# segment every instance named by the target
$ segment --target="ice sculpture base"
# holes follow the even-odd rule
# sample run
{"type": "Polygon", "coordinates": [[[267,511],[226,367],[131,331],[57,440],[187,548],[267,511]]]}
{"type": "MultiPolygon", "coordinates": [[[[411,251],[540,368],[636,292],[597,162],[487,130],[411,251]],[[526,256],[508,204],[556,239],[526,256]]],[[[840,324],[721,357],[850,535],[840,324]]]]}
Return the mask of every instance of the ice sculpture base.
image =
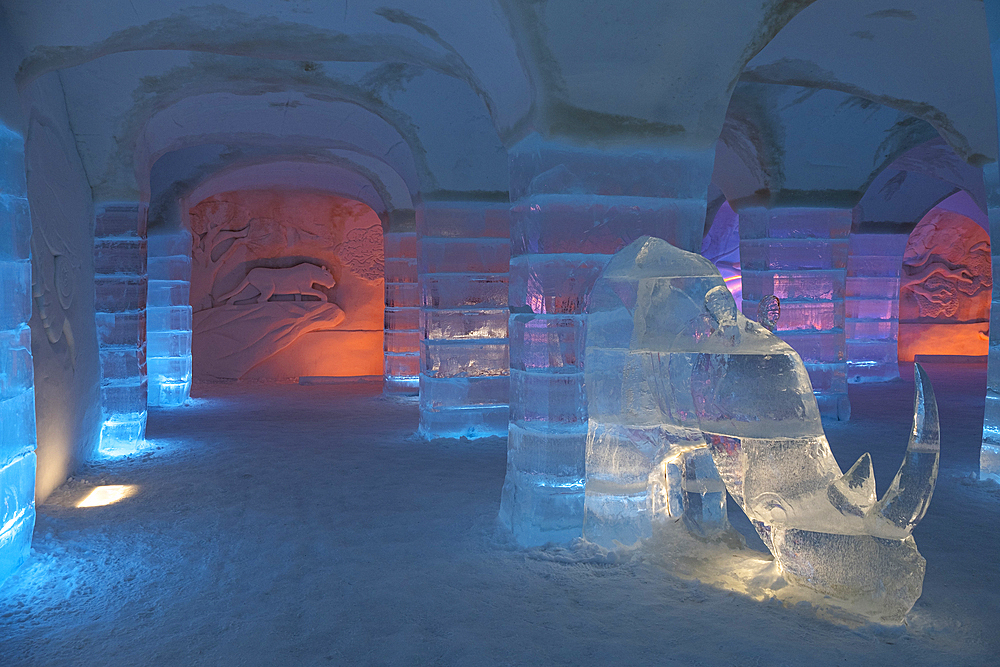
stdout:
{"type": "Polygon", "coordinates": [[[792,529],[786,529],[773,532],[773,543],[782,570],[789,579],[848,604],[855,613],[880,623],[900,624],[921,594],[926,562],[918,552],[912,536],[897,540],[864,535],[843,535],[792,529]]]}
{"type": "MultiPolygon", "coordinates": [[[[731,529],[712,540],[699,539],[677,522],[655,522],[653,537],[639,545],[644,560],[677,577],[746,596],[758,601],[809,611],[824,620],[856,627],[875,623],[888,626],[897,626],[903,623],[906,614],[921,591],[924,562],[911,538],[896,541],[866,536],[847,536],[825,535],[816,538],[815,545],[824,549],[832,545],[821,542],[859,539],[853,545],[858,552],[894,559],[902,557],[902,562],[912,564],[898,579],[886,581],[872,575],[869,568],[847,565],[841,573],[834,573],[821,565],[814,574],[792,572],[791,568],[783,567],[771,555],[746,546],[743,536],[731,529]]],[[[789,535],[788,540],[805,538],[789,535]]],[[[807,556],[811,550],[805,549],[802,556],[807,556]]]]}

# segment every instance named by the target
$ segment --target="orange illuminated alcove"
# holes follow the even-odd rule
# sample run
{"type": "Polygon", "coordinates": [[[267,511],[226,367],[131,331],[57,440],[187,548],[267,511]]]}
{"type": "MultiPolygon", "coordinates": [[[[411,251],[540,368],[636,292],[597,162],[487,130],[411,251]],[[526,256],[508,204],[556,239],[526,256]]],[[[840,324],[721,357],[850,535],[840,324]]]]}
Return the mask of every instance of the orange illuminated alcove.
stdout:
{"type": "Polygon", "coordinates": [[[918,356],[974,357],[983,358],[988,354],[988,336],[992,280],[989,234],[970,217],[936,207],[923,218],[910,235],[904,255],[900,284],[898,353],[900,361],[911,362],[918,356]]]}
{"type": "Polygon", "coordinates": [[[365,204],[329,194],[289,190],[244,190],[212,195],[189,208],[187,216],[193,239],[191,284],[193,373],[195,381],[287,381],[306,376],[349,377],[383,374],[384,258],[382,227],[378,215],[365,204]]]}

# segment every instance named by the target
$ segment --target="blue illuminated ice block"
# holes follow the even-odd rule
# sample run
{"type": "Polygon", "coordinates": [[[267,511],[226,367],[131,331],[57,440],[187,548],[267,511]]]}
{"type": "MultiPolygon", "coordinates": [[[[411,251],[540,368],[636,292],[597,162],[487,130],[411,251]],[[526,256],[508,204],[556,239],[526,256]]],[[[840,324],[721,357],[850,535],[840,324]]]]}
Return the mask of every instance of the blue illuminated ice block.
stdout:
{"type": "MultiPolygon", "coordinates": [[[[419,349],[420,331],[419,287],[417,280],[416,231],[391,231],[384,235],[385,294],[384,335],[384,391],[389,394],[418,394],[420,353],[419,349]]],[[[409,223],[412,230],[412,218],[409,223]]]]}
{"type": "Polygon", "coordinates": [[[144,441],[147,397],[146,339],[147,258],[146,239],[139,233],[145,229],[141,222],[143,210],[137,203],[98,205],[95,219],[95,309],[102,375],[101,392],[103,418],[100,451],[106,454],[122,454],[132,452],[144,441]]]}
{"type": "Polygon", "coordinates": [[[189,232],[182,231],[168,235],[153,235],[148,238],[148,289],[146,314],[148,390],[148,406],[173,407],[182,405],[190,395],[192,376],[192,309],[190,305],[191,239],[189,232]]]}
{"type": "Polygon", "coordinates": [[[425,438],[507,436],[509,413],[508,294],[509,249],[509,204],[474,202],[424,202],[417,214],[421,336],[419,433],[425,438]]]}
{"type": "Polygon", "coordinates": [[[0,125],[0,496],[3,500],[0,510],[0,582],[4,581],[28,556],[35,515],[34,503],[35,459],[35,412],[30,333],[27,323],[31,314],[30,215],[26,192],[22,138],[0,125]]]}

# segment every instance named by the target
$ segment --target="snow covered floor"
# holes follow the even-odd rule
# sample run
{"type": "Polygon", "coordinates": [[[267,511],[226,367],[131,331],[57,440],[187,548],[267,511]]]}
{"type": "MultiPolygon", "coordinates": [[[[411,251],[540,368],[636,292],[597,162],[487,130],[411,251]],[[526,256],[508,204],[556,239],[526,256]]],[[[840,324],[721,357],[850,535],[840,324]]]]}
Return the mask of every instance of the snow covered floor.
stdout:
{"type": "MultiPolygon", "coordinates": [[[[416,401],[383,399],[374,385],[215,386],[192,406],[149,414],[150,450],[130,458],[93,462],[40,506],[32,559],[0,589],[0,665],[645,665],[986,665],[1000,662],[1000,487],[968,477],[977,463],[985,379],[983,369],[931,367],[942,411],[943,467],[934,502],[914,536],[929,565],[923,593],[904,628],[852,627],[822,621],[808,604],[789,608],[672,577],[640,551],[623,554],[617,565],[585,549],[520,551],[507,544],[495,525],[505,465],[505,442],[425,442],[415,439],[416,401]],[[104,484],[137,485],[136,494],[112,506],[74,507],[93,487],[104,484]]],[[[855,420],[827,426],[832,445],[845,470],[865,449],[872,449],[881,493],[901,462],[912,415],[912,381],[851,388],[855,420]]]]}

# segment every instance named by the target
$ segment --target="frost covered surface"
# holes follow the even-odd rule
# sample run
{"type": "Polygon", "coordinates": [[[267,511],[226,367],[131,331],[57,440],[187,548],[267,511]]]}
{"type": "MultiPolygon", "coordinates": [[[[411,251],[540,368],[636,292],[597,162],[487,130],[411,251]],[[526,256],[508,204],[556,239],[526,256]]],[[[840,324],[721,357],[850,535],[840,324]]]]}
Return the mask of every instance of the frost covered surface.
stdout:
{"type": "MultiPolygon", "coordinates": [[[[849,664],[978,665],[992,663],[1000,648],[995,629],[1000,618],[1000,538],[996,530],[1000,487],[968,478],[977,465],[985,372],[961,366],[929,368],[941,408],[942,470],[933,504],[915,533],[928,564],[923,593],[901,629],[824,621],[836,613],[802,601],[766,571],[742,580],[726,575],[762,601],[707,584],[719,562],[689,557],[676,568],[707,583],[683,579],[662,569],[663,556],[646,547],[614,553],[581,541],[568,548],[515,549],[495,527],[507,456],[499,438],[463,443],[417,440],[417,401],[383,399],[375,384],[216,386],[185,409],[149,411],[150,449],[131,457],[92,463],[39,507],[33,557],[0,590],[0,654],[4,665],[119,664],[669,664],[849,664]],[[101,484],[137,484],[136,494],[116,504],[80,510],[75,504],[101,484]]],[[[876,469],[893,469],[904,451],[912,415],[912,383],[852,385],[853,421],[824,424],[834,452],[844,468],[870,448],[876,469]]],[[[729,551],[732,560],[767,570],[760,551],[729,551]]]]}

